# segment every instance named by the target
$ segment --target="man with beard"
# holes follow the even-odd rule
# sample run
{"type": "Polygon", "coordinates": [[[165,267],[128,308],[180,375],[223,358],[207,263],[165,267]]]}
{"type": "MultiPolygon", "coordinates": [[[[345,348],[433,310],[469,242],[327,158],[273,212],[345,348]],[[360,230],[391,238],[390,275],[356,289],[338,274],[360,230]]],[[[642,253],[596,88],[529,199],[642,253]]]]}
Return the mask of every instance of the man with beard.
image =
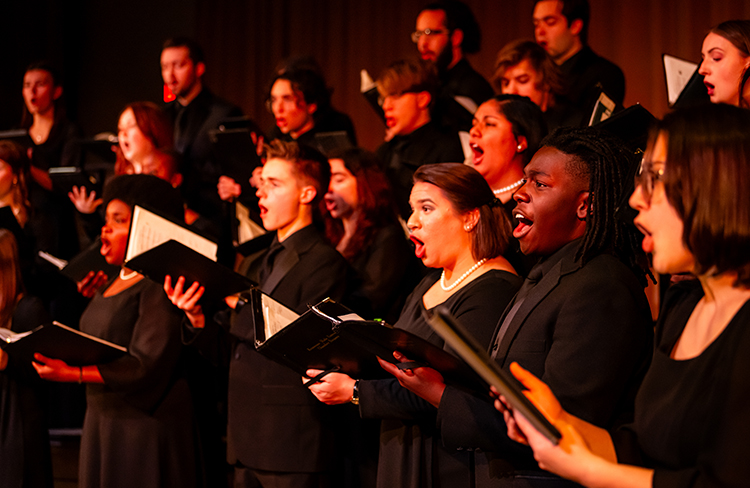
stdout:
{"type": "Polygon", "coordinates": [[[165,107],[174,124],[174,140],[175,150],[182,155],[181,173],[185,176],[181,191],[189,207],[208,219],[214,220],[222,216],[222,203],[217,194],[216,189],[221,170],[217,162],[210,160],[211,144],[209,131],[217,128],[224,119],[242,115],[241,109],[212,94],[204,85],[202,79],[206,69],[202,50],[192,38],[170,38],[164,43],[160,59],[163,81],[177,99],[165,107]]]}
{"type": "Polygon", "coordinates": [[[468,6],[458,0],[441,0],[427,5],[420,11],[416,23],[416,30],[412,34],[412,40],[417,46],[422,59],[435,64],[440,78],[440,89],[432,110],[433,119],[460,130],[470,130],[473,114],[479,105],[494,95],[491,85],[471,67],[464,55],[478,52],[481,44],[481,35],[478,23],[468,6]]]}

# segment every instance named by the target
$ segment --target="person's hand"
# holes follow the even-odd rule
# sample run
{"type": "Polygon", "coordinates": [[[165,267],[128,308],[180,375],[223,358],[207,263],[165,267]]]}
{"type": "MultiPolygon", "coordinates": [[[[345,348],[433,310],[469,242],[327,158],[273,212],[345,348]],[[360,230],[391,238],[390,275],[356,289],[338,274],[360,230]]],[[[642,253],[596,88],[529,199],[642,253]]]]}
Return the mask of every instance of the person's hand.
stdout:
{"type": "Polygon", "coordinates": [[[87,298],[91,298],[108,280],[108,277],[101,269],[95,273],[91,271],[80,281],[76,282],[77,289],[80,294],[87,298]]]}
{"type": "MultiPolygon", "coordinates": [[[[446,386],[442,376],[437,370],[429,367],[420,367],[412,369],[401,370],[395,365],[380,358],[378,358],[381,367],[394,376],[404,388],[406,388],[424,399],[437,408],[439,404],[446,386]]],[[[393,355],[396,360],[400,362],[411,362],[404,355],[397,351],[394,351],[393,355]]]]}
{"type": "Polygon", "coordinates": [[[48,358],[38,353],[35,353],[32,365],[42,379],[59,382],[78,382],[81,378],[81,368],[67,365],[63,360],[48,358]]]}
{"type": "Polygon", "coordinates": [[[180,309],[183,310],[194,328],[205,328],[205,317],[198,302],[205,292],[205,288],[198,282],[194,282],[189,288],[184,289],[185,283],[185,278],[180,276],[172,288],[171,276],[167,275],[164,282],[164,289],[171,302],[180,309]]]}
{"type": "Polygon", "coordinates": [[[251,132],[251,138],[256,148],[256,153],[259,157],[263,157],[264,147],[264,140],[263,136],[258,134],[255,132],[251,132]]]}
{"type": "Polygon", "coordinates": [[[104,202],[101,198],[97,199],[95,190],[87,195],[86,189],[84,186],[78,187],[73,185],[71,192],[68,193],[69,198],[79,212],[83,214],[90,214],[94,212],[98,206],[104,202]]]}
{"type": "MultiPolygon", "coordinates": [[[[333,405],[347,403],[351,402],[355,380],[346,374],[333,372],[326,375],[314,384],[309,386],[309,389],[318,400],[328,405],[333,405]]],[[[305,372],[309,378],[302,377],[303,384],[324,371],[323,370],[310,369],[305,372]]]]}
{"type": "Polygon", "coordinates": [[[387,127],[385,132],[384,141],[384,142],[388,142],[395,137],[396,133],[394,128],[389,128],[387,127]]]}
{"type": "Polygon", "coordinates": [[[240,196],[241,192],[241,188],[240,184],[236,183],[233,179],[227,176],[220,176],[217,187],[218,193],[221,200],[226,201],[231,201],[240,196]]]}
{"type": "Polygon", "coordinates": [[[251,186],[256,189],[260,188],[261,184],[262,166],[259,166],[254,169],[251,177],[249,181],[251,186]]]}

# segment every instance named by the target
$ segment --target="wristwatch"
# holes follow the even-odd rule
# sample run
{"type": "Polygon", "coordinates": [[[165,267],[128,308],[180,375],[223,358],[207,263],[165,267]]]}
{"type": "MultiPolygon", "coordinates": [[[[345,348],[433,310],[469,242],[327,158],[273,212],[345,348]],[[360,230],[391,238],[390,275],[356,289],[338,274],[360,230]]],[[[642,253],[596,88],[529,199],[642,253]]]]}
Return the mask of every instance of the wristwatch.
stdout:
{"type": "Polygon", "coordinates": [[[359,405],[359,388],[358,390],[359,384],[360,379],[357,379],[354,384],[352,394],[352,396],[349,402],[355,405],[359,405]]]}

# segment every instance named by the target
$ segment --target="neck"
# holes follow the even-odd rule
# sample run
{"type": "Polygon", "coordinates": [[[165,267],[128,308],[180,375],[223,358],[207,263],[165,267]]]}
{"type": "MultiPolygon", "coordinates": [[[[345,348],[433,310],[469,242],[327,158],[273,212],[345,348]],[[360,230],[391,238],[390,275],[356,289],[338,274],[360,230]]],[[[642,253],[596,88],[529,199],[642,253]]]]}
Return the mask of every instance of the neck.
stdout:
{"type": "Polygon", "coordinates": [[[350,238],[356,232],[359,219],[361,211],[358,209],[349,213],[346,217],[342,217],[341,219],[344,229],[344,237],[350,238]]]}
{"type": "Polygon", "coordinates": [[[54,123],[54,107],[50,107],[46,112],[42,113],[38,113],[33,115],[33,121],[32,126],[36,129],[45,129],[49,130],[54,123]]]}
{"type": "MultiPolygon", "coordinates": [[[[507,169],[494,181],[490,182],[490,186],[493,191],[507,187],[517,182],[523,178],[523,168],[520,155],[517,155],[507,169]]],[[[513,194],[520,186],[510,191],[508,191],[495,195],[502,203],[507,203],[511,199],[513,194]]]]}
{"type": "Polygon", "coordinates": [[[186,106],[189,104],[199,95],[203,88],[202,82],[199,77],[186,95],[176,97],[178,102],[181,106],[186,106]]]}
{"type": "Polygon", "coordinates": [[[698,277],[704,292],[704,300],[707,302],[714,302],[719,306],[737,299],[745,301],[750,297],[750,289],[743,286],[735,286],[735,282],[737,278],[737,272],[727,272],[714,276],[703,275],[698,277]]]}
{"type": "Polygon", "coordinates": [[[289,132],[290,136],[294,139],[296,139],[303,134],[308,132],[314,128],[314,119],[311,115],[305,124],[297,130],[293,130],[289,132]]]}
{"type": "Polygon", "coordinates": [[[407,132],[402,132],[397,135],[405,136],[410,134],[422,127],[431,121],[431,116],[430,118],[429,110],[423,110],[419,115],[415,122],[412,126],[411,130],[407,132]]]}
{"type": "Polygon", "coordinates": [[[583,47],[583,45],[579,38],[575,38],[573,44],[569,50],[561,54],[557,57],[554,60],[557,65],[561,65],[562,64],[569,59],[579,52],[583,47]]]}
{"type": "Polygon", "coordinates": [[[471,254],[469,242],[467,238],[465,245],[461,247],[462,251],[452,262],[446,264],[443,268],[446,280],[450,283],[452,280],[461,276],[470,268],[475,265],[477,261],[471,254]]]}
{"type": "Polygon", "coordinates": [[[283,242],[285,240],[296,232],[312,224],[312,209],[304,208],[299,210],[300,211],[296,219],[290,223],[278,229],[277,230],[277,238],[279,242],[283,242]]]}
{"type": "Polygon", "coordinates": [[[453,59],[452,61],[447,68],[447,71],[451,69],[463,59],[463,54],[461,49],[460,47],[458,48],[453,48],[453,59]]]}

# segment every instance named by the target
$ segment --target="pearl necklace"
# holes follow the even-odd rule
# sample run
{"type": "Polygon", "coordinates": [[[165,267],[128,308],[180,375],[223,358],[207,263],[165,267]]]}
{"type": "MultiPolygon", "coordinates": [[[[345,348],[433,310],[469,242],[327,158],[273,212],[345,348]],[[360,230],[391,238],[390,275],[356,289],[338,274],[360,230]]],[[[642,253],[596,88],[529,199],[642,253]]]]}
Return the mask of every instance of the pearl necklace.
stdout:
{"type": "Polygon", "coordinates": [[[506,192],[510,191],[518,187],[522,184],[523,184],[523,178],[512,184],[496,190],[492,190],[495,195],[499,195],[506,192]]]}
{"type": "Polygon", "coordinates": [[[130,280],[131,279],[135,277],[139,274],[137,271],[133,271],[132,273],[128,274],[124,274],[125,270],[125,268],[121,268],[119,275],[120,279],[124,281],[130,280]]]}
{"type": "Polygon", "coordinates": [[[484,258],[477,262],[468,270],[452,284],[450,286],[446,286],[445,281],[445,270],[443,270],[440,281],[441,288],[445,291],[450,291],[457,287],[460,283],[464,281],[467,277],[481,266],[487,261],[487,258],[484,258]]]}

